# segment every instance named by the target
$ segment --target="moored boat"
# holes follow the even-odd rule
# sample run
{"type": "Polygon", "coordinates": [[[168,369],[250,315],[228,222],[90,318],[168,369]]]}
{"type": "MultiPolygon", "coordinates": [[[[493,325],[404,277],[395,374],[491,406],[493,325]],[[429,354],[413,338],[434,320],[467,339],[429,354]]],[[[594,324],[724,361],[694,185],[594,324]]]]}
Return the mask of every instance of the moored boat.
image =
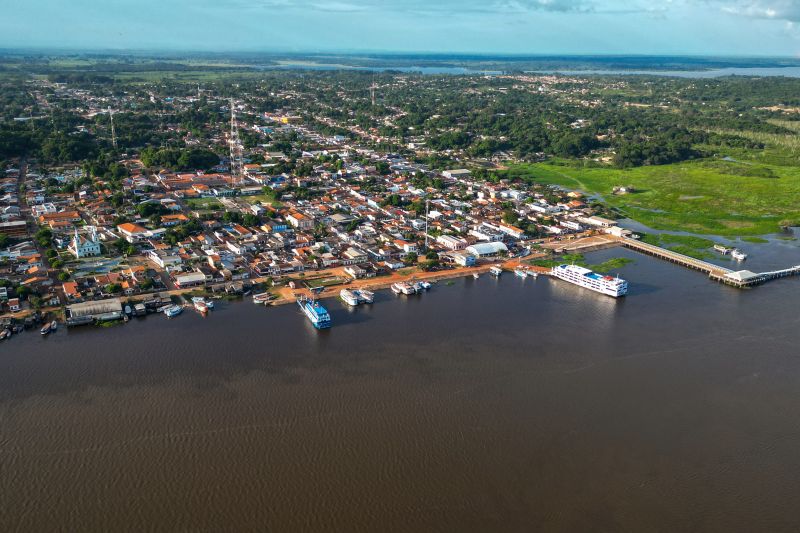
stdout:
{"type": "Polygon", "coordinates": [[[392,284],[391,289],[396,294],[402,294],[411,295],[416,293],[417,291],[414,285],[410,283],[406,282],[399,282],[392,284]]]}
{"type": "Polygon", "coordinates": [[[164,310],[164,314],[169,318],[171,318],[178,315],[183,312],[183,307],[178,305],[170,305],[164,310]]]}
{"type": "Polygon", "coordinates": [[[327,309],[317,300],[313,298],[300,297],[297,300],[298,305],[315,328],[320,329],[325,329],[330,328],[332,324],[330,315],[327,309]]]}
{"type": "Polygon", "coordinates": [[[214,307],[212,301],[203,297],[192,297],[192,302],[196,309],[201,312],[206,312],[214,307]]]}
{"type": "Polygon", "coordinates": [[[731,253],[731,257],[735,260],[740,261],[747,259],[747,254],[742,251],[738,249],[734,249],[731,253]]]}
{"type": "Polygon", "coordinates": [[[342,289],[340,292],[340,298],[347,304],[351,306],[355,306],[359,305],[360,301],[358,291],[354,290],[346,289],[342,289]]]}
{"type": "Polygon", "coordinates": [[[358,291],[361,298],[365,303],[373,303],[375,294],[374,292],[365,289],[361,289],[358,291]]]}
{"type": "Polygon", "coordinates": [[[52,331],[50,322],[44,324],[44,325],[40,330],[41,335],[45,335],[49,334],[52,331]]]}
{"type": "Polygon", "coordinates": [[[568,282],[615,298],[626,295],[628,290],[628,282],[622,279],[596,273],[589,269],[574,265],[568,265],[564,264],[553,268],[552,273],[553,276],[568,282]]]}
{"type": "Polygon", "coordinates": [[[526,279],[528,275],[528,271],[524,269],[520,268],[518,268],[514,270],[514,275],[523,279],[526,279]]]}
{"type": "Polygon", "coordinates": [[[502,274],[503,270],[500,266],[495,265],[491,267],[489,271],[493,276],[498,277],[502,274]]]}
{"type": "Polygon", "coordinates": [[[252,297],[253,302],[256,304],[264,304],[268,302],[273,298],[272,294],[268,292],[263,292],[265,293],[254,294],[252,297]]]}

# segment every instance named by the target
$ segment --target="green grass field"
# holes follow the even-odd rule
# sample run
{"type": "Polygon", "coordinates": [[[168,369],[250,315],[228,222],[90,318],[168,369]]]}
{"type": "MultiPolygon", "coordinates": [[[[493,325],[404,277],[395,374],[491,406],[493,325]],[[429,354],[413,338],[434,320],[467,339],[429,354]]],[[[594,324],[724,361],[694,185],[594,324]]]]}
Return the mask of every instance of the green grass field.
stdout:
{"type": "Polygon", "coordinates": [[[193,209],[222,209],[223,207],[218,198],[207,197],[202,198],[192,198],[185,200],[188,206],[193,209]]]}
{"type": "Polygon", "coordinates": [[[535,164],[513,165],[508,172],[509,177],[517,176],[529,178],[541,183],[558,185],[598,195],[624,215],[656,229],[730,236],[767,234],[778,231],[781,225],[800,225],[800,167],[738,160],[707,159],[678,164],[621,169],[606,167],[585,167],[580,163],[557,161],[535,164]],[[614,195],[611,190],[616,186],[633,186],[636,192],[625,195],[614,195]]]}

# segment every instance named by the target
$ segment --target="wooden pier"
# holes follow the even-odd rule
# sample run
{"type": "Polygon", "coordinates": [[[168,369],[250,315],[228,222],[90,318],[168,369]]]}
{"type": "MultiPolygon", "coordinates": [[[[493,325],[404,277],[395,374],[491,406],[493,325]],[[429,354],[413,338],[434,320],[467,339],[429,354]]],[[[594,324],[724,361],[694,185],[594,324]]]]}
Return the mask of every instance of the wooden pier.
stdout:
{"type": "Polygon", "coordinates": [[[618,240],[622,245],[630,249],[669,261],[676,264],[706,273],[712,280],[738,288],[744,288],[764,283],[768,281],[785,277],[800,275],[800,265],[776,271],[757,273],[746,270],[736,271],[698,259],[690,257],[680,253],[634,239],[623,237],[618,240]]]}

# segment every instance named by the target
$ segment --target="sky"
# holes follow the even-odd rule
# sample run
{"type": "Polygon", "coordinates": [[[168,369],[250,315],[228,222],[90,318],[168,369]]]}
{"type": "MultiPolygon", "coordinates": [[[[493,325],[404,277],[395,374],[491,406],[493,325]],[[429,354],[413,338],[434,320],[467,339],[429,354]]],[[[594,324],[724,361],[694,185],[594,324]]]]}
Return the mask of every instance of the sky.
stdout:
{"type": "Polygon", "coordinates": [[[506,54],[616,54],[778,56],[800,57],[800,0],[0,0],[0,48],[43,48],[202,51],[328,52],[416,52],[506,54]]]}

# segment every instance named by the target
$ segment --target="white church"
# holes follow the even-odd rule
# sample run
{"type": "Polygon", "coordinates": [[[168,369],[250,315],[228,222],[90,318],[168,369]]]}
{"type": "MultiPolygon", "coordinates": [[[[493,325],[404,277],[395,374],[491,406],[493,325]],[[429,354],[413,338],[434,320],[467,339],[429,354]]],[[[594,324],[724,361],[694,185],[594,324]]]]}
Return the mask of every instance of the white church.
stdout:
{"type": "Polygon", "coordinates": [[[96,229],[94,226],[88,226],[88,235],[79,235],[76,227],[74,236],[68,248],[71,253],[78,259],[93,256],[97,256],[101,254],[101,248],[96,229]]]}

